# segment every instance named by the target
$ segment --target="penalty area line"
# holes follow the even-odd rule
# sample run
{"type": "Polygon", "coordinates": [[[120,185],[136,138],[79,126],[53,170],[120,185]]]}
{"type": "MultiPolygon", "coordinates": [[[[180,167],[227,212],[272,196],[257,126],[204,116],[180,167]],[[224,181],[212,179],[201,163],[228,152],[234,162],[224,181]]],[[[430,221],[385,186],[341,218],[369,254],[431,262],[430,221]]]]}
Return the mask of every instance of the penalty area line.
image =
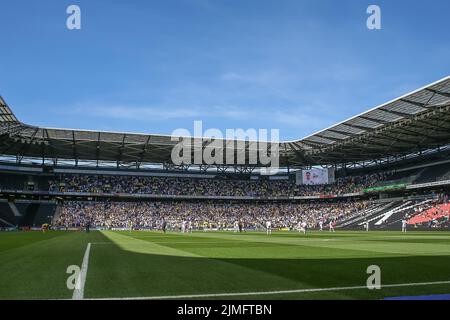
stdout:
{"type": "Polygon", "coordinates": [[[88,243],[84,256],[82,263],[82,265],[79,276],[78,277],[76,283],[76,287],[74,290],[72,298],[74,300],[80,300],[84,299],[84,290],[86,279],[88,268],[90,251],[91,247],[91,243],[88,243]]]}
{"type": "MultiPolygon", "coordinates": [[[[368,289],[367,286],[351,286],[347,287],[341,287],[319,288],[302,289],[292,290],[265,291],[253,292],[227,293],[198,294],[188,295],[172,295],[160,296],[138,297],[107,298],[89,299],[87,300],[152,300],[183,299],[208,298],[221,297],[253,296],[264,295],[278,295],[283,294],[308,293],[334,291],[342,291],[355,290],[368,289]]],[[[422,286],[428,286],[435,285],[450,284],[450,281],[438,281],[436,282],[403,283],[397,284],[392,284],[382,285],[380,289],[387,288],[403,287],[422,286]]]]}

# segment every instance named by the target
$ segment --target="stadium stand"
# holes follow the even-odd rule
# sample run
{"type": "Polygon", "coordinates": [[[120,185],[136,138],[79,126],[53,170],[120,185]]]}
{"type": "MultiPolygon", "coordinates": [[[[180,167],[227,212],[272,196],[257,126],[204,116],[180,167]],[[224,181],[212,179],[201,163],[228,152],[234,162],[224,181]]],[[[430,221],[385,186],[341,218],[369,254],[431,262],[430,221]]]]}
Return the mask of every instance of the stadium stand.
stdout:
{"type": "Polygon", "coordinates": [[[441,204],[430,208],[425,210],[421,210],[420,213],[417,214],[408,220],[408,224],[413,224],[413,225],[426,223],[434,220],[438,220],[442,218],[448,218],[450,215],[450,204],[448,203],[444,203],[446,204],[441,204]]]}
{"type": "Polygon", "coordinates": [[[356,212],[352,215],[349,216],[338,224],[337,227],[348,229],[360,229],[364,224],[367,221],[371,222],[374,217],[378,217],[389,210],[393,207],[397,206],[400,202],[390,202],[386,203],[373,203],[364,211],[360,212],[356,212]]]}
{"type": "Polygon", "coordinates": [[[0,222],[2,223],[2,227],[8,227],[15,226],[18,224],[18,220],[11,208],[8,202],[4,201],[0,201],[0,222]]]}
{"type": "Polygon", "coordinates": [[[57,206],[55,202],[38,201],[20,200],[16,202],[11,202],[3,200],[4,201],[0,201],[0,220],[4,227],[15,227],[19,226],[40,227],[42,224],[51,222],[54,216],[57,206]]]}
{"type": "Polygon", "coordinates": [[[262,197],[295,196],[336,195],[358,192],[373,185],[387,176],[387,174],[380,173],[361,176],[340,178],[334,184],[309,186],[299,185],[292,181],[264,181],[209,179],[184,179],[180,178],[111,176],[73,175],[63,176],[58,181],[50,180],[50,191],[84,192],[97,193],[117,193],[171,195],[216,196],[255,196],[262,197]]]}
{"type": "MultiPolygon", "coordinates": [[[[212,165],[204,163],[174,164],[171,159],[171,151],[176,143],[167,136],[46,128],[27,125],[19,121],[4,100],[0,99],[0,226],[37,226],[50,222],[61,228],[80,227],[88,222],[98,228],[126,228],[151,229],[158,228],[161,218],[165,218],[173,229],[178,229],[182,221],[191,221],[196,229],[231,228],[238,219],[250,229],[261,228],[266,220],[272,220],[274,227],[295,230],[300,222],[306,222],[312,228],[333,223],[338,228],[361,230],[368,221],[371,229],[400,229],[399,225],[404,218],[415,228],[447,229],[449,225],[448,195],[450,191],[450,76],[299,140],[280,142],[280,173],[273,177],[261,176],[258,170],[264,168],[265,164],[248,162],[237,165],[212,165]],[[298,174],[313,167],[334,171],[335,179],[329,183],[306,185],[299,182],[298,174]]],[[[247,159],[252,147],[246,140],[243,148],[247,159]]],[[[223,151],[227,151],[237,141],[224,141],[223,151]]]]}
{"type": "Polygon", "coordinates": [[[263,203],[203,202],[172,202],[154,202],[150,203],[134,202],[66,202],[62,208],[62,212],[55,224],[60,227],[81,227],[88,221],[94,226],[108,229],[115,228],[128,228],[130,222],[135,229],[158,229],[163,216],[172,229],[180,228],[182,221],[192,221],[194,229],[216,228],[231,229],[236,221],[240,221],[249,229],[262,229],[266,221],[272,221],[274,228],[295,230],[300,222],[305,222],[312,228],[317,227],[321,220],[325,226],[331,222],[338,222],[347,216],[364,209],[368,206],[368,202],[356,202],[352,201],[332,203],[263,203]]]}
{"type": "Polygon", "coordinates": [[[434,166],[430,166],[423,169],[423,170],[418,178],[415,182],[418,183],[423,183],[439,181],[446,180],[450,179],[450,163],[446,162],[448,163],[439,164],[434,166]]]}

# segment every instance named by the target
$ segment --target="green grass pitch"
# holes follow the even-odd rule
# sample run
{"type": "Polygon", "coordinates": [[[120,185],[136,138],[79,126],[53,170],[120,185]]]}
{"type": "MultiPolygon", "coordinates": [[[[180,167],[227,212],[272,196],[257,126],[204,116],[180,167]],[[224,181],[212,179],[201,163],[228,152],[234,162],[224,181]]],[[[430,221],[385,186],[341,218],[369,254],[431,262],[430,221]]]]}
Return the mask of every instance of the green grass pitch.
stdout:
{"type": "Polygon", "coordinates": [[[450,281],[450,232],[411,232],[404,234],[397,232],[312,232],[306,235],[292,232],[275,232],[270,236],[256,232],[235,233],[231,232],[196,232],[189,234],[133,231],[75,232],[52,231],[45,234],[38,232],[24,232],[0,233],[0,299],[71,299],[73,292],[66,287],[67,267],[71,265],[81,266],[87,245],[91,243],[88,268],[84,290],[84,298],[122,298],[205,295],[201,299],[381,299],[386,297],[450,293],[450,283],[389,287],[378,290],[358,289],[284,293],[267,293],[277,291],[360,286],[365,286],[368,275],[366,271],[369,265],[378,265],[381,269],[381,285],[450,281]],[[207,296],[221,293],[256,293],[247,295],[207,296]]]}

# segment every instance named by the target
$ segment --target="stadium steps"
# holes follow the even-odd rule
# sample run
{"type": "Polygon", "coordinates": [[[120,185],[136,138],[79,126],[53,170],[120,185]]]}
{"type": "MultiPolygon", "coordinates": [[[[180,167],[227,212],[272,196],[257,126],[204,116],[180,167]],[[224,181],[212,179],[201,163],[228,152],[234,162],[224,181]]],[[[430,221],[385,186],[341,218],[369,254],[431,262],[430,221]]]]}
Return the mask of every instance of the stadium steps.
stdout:
{"type": "Polygon", "coordinates": [[[379,226],[385,223],[391,216],[395,214],[404,212],[404,211],[414,207],[415,206],[411,201],[407,201],[407,202],[402,203],[396,207],[386,212],[375,220],[376,220],[374,224],[375,226],[379,226]]]}
{"type": "Polygon", "coordinates": [[[390,202],[386,204],[379,204],[365,210],[361,211],[354,215],[341,222],[337,227],[340,228],[350,229],[362,226],[365,223],[366,219],[369,219],[374,216],[378,216],[380,213],[388,210],[392,207],[394,203],[390,202]]]}
{"type": "Polygon", "coordinates": [[[62,206],[57,205],[55,209],[55,210],[52,220],[52,224],[55,224],[57,220],[58,220],[62,212],[62,206]]]}
{"type": "Polygon", "coordinates": [[[371,216],[366,217],[363,221],[358,222],[359,227],[363,227],[366,221],[369,223],[370,229],[376,229],[380,226],[376,224],[378,222],[386,217],[389,217],[398,207],[402,206],[402,203],[398,201],[393,201],[388,205],[383,208],[384,209],[377,212],[377,213],[371,216]]]}
{"type": "Polygon", "coordinates": [[[391,216],[391,218],[385,223],[379,227],[379,229],[396,230],[401,230],[402,221],[405,216],[405,213],[402,211],[400,211],[391,216]]]}
{"type": "Polygon", "coordinates": [[[10,202],[8,202],[8,204],[15,217],[21,217],[22,215],[17,208],[15,204],[16,203],[10,202]]]}
{"type": "Polygon", "coordinates": [[[378,216],[374,217],[372,217],[369,221],[369,222],[373,228],[378,229],[382,229],[385,225],[386,221],[395,214],[396,215],[400,215],[403,217],[406,213],[409,210],[416,206],[410,201],[406,201],[408,202],[396,202],[394,207],[378,216]]]}

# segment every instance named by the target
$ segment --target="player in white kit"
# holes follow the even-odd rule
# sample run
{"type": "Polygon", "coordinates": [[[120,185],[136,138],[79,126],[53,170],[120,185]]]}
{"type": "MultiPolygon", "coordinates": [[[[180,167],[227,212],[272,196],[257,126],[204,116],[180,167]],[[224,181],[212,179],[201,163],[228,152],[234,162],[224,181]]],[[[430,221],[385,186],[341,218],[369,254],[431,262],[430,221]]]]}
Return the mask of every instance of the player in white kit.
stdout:
{"type": "Polygon", "coordinates": [[[272,232],[271,223],[270,221],[266,221],[266,231],[267,235],[271,235],[272,232]]]}
{"type": "Polygon", "coordinates": [[[331,232],[335,232],[334,227],[333,223],[334,225],[334,222],[332,221],[330,221],[329,226],[329,231],[331,232]]]}
{"type": "Polygon", "coordinates": [[[404,218],[402,221],[402,232],[406,232],[407,222],[404,218]]]}
{"type": "Polygon", "coordinates": [[[367,220],[365,223],[365,229],[367,233],[369,230],[369,223],[367,220]]]}
{"type": "Polygon", "coordinates": [[[239,230],[239,221],[236,220],[234,223],[234,232],[238,232],[239,230]]]}
{"type": "Polygon", "coordinates": [[[307,223],[306,222],[302,222],[301,225],[301,232],[302,230],[305,235],[306,233],[307,223]]]}
{"type": "Polygon", "coordinates": [[[319,222],[319,230],[322,231],[323,231],[323,222],[321,219],[319,222]]]}

